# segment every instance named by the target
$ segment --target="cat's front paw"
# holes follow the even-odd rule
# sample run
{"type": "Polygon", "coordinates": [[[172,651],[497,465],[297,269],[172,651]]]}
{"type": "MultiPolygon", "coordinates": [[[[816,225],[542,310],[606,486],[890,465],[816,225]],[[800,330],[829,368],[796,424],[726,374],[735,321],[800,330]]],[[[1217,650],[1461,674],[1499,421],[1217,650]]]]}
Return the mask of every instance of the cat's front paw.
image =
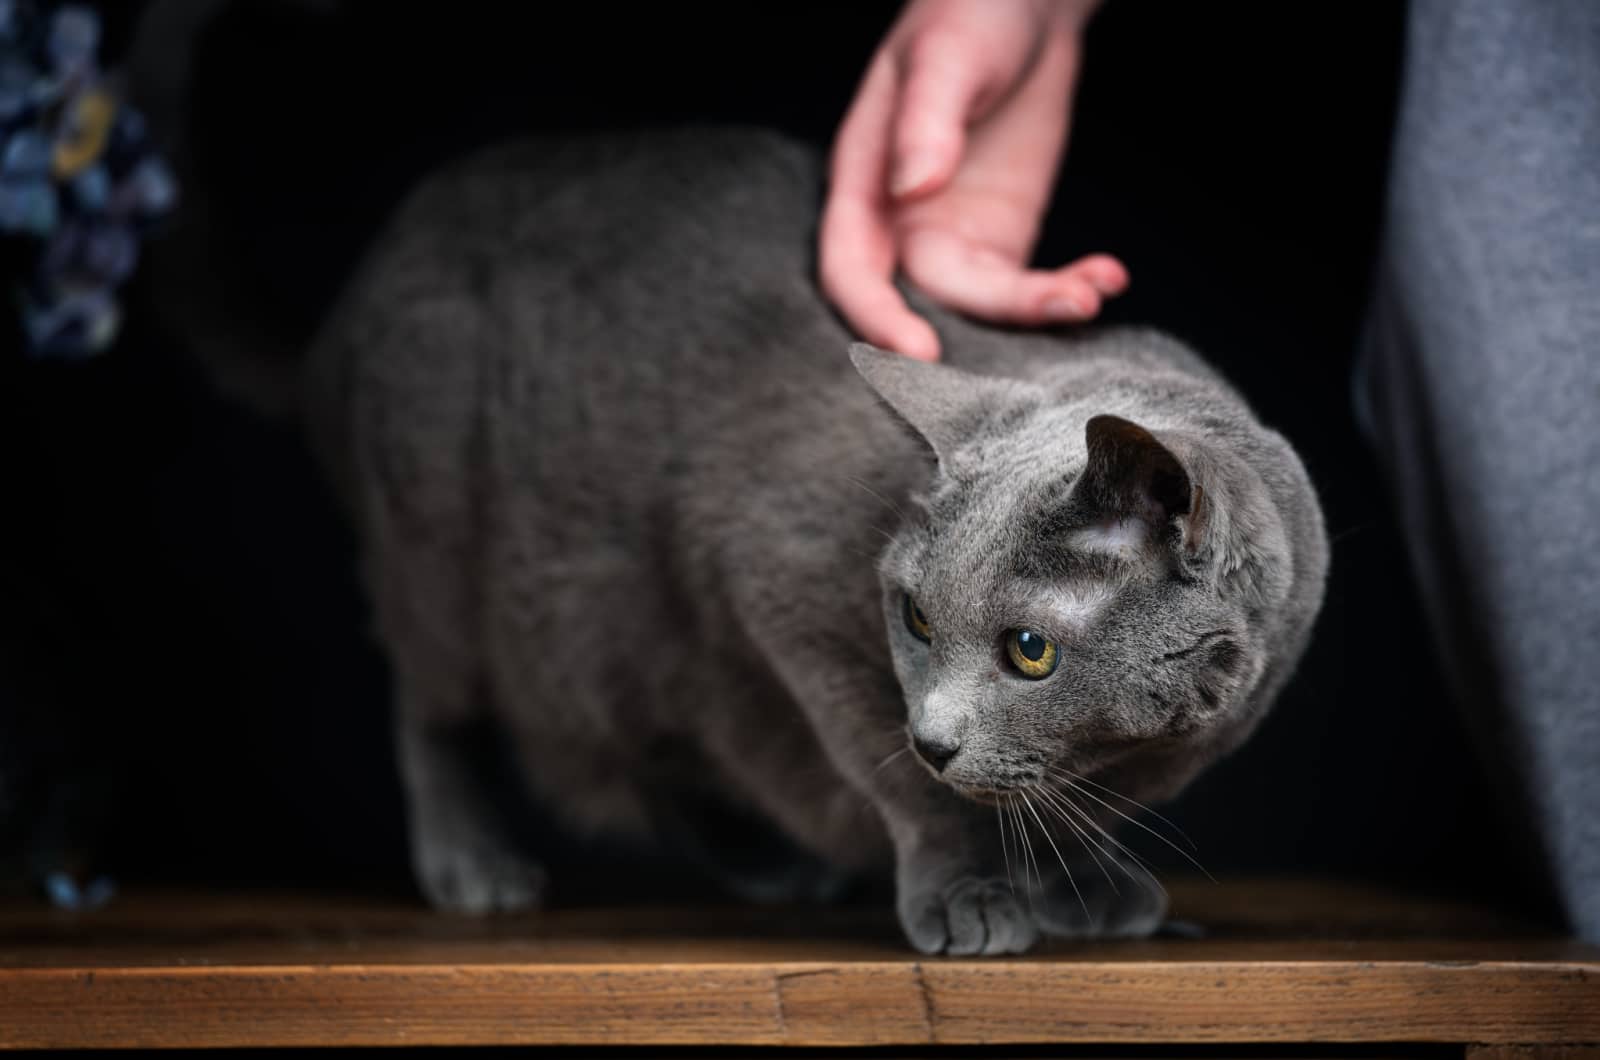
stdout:
{"type": "Polygon", "coordinates": [[[991,955],[1020,953],[1031,947],[1039,933],[1022,897],[1002,878],[961,877],[941,887],[903,890],[897,905],[902,925],[911,944],[924,954],[991,955]]]}
{"type": "Polygon", "coordinates": [[[1042,932],[1051,937],[1075,939],[1098,938],[1144,938],[1154,933],[1164,920],[1168,907],[1168,895],[1150,878],[1131,873],[1113,883],[1089,868],[1077,874],[1076,887],[1064,874],[1049,875],[1033,892],[1031,905],[1035,921],[1042,932]]]}
{"type": "Polygon", "coordinates": [[[435,842],[418,847],[414,852],[414,867],[418,883],[426,898],[435,908],[449,912],[477,915],[523,911],[537,907],[542,903],[548,887],[548,875],[542,867],[514,853],[488,845],[444,842],[435,842]]]}

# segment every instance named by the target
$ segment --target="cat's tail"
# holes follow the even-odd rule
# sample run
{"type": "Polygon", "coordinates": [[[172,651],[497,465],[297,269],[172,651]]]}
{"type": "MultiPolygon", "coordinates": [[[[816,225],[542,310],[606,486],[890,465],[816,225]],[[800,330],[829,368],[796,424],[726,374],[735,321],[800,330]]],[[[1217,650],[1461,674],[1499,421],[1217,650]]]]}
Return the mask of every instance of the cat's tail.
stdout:
{"type": "MultiPolygon", "coordinates": [[[[236,17],[251,14],[235,0],[151,0],[141,13],[121,63],[128,97],[146,115],[153,139],[177,174],[181,199],[173,216],[148,243],[141,267],[141,293],[146,307],[166,334],[180,343],[223,395],[272,418],[296,418],[300,413],[300,371],[318,316],[295,305],[283,292],[296,286],[292,278],[269,276],[256,264],[245,225],[238,224],[240,189],[221,186],[200,150],[208,137],[194,134],[202,120],[195,104],[206,96],[199,73],[224,64],[229,40],[241,36],[236,17]]],[[[274,9],[274,17],[304,21],[307,34],[339,9],[338,0],[293,0],[274,9]]]]}

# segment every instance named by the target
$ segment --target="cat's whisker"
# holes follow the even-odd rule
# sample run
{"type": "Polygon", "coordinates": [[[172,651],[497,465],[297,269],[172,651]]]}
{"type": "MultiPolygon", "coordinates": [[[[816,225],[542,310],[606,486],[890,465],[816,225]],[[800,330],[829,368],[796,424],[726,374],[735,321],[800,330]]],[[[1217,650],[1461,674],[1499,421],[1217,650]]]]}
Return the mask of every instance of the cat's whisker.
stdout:
{"type": "Polygon", "coordinates": [[[1338,544],[1349,537],[1372,529],[1377,525],[1376,521],[1367,521],[1367,522],[1355,524],[1330,535],[1329,543],[1330,547],[1338,544]]]}
{"type": "Polygon", "coordinates": [[[1170,828],[1190,847],[1191,851],[1199,851],[1196,843],[1175,823],[1150,807],[1095,781],[1069,770],[1050,768],[1049,771],[1058,779],[1069,779],[1096,789],[1112,797],[1134,806],[1139,810],[1149,814],[1170,828]]]}
{"type": "Polygon", "coordinates": [[[878,500],[903,521],[906,517],[901,509],[889,499],[884,496],[858,477],[852,475],[845,478],[849,481],[863,490],[878,500]]]}
{"type": "Polygon", "coordinates": [[[1083,809],[1068,797],[1066,792],[1040,784],[1040,793],[1050,802],[1085,834],[1099,851],[1112,860],[1117,860],[1103,842],[1089,833],[1088,828],[1093,828],[1100,836],[1109,837],[1105,829],[1099,828],[1094,819],[1083,813],[1083,809]],[[1078,823],[1078,818],[1082,818],[1083,823],[1078,823]]]}
{"type": "Polygon", "coordinates": [[[1086,901],[1074,878],[1072,873],[1043,820],[1026,792],[1019,792],[1029,812],[1037,823],[1058,860],[1083,910],[1086,923],[1093,923],[1093,918],[1088,909],[1086,901]]]}
{"type": "Polygon", "coordinates": [[[1034,854],[1030,837],[1027,832],[1025,819],[1018,808],[1015,795],[1011,795],[1008,803],[1016,833],[1021,842],[1024,859],[1024,875],[1025,893],[1032,893],[1028,891],[1028,869],[1031,864],[1036,885],[1042,887],[1042,876],[1039,871],[1037,859],[1034,854]]]}
{"type": "Polygon", "coordinates": [[[875,768],[873,772],[874,776],[910,750],[910,746],[902,746],[885,757],[875,768]]]}
{"type": "Polygon", "coordinates": [[[1148,862],[1144,858],[1122,843],[1103,827],[1094,822],[1081,807],[1077,810],[1095,825],[1098,830],[1126,856],[1126,861],[1119,860],[1119,864],[1131,880],[1164,896],[1168,895],[1167,889],[1148,862]],[[1140,871],[1136,875],[1128,865],[1128,861],[1140,871]]]}
{"type": "Polygon", "coordinates": [[[1014,802],[1008,794],[1005,799],[1004,805],[1005,817],[1013,839],[1013,843],[1018,851],[1019,866],[1024,878],[1024,891],[1026,892],[1028,884],[1028,865],[1026,852],[1022,844],[1022,838],[1016,829],[1014,802]]]}
{"type": "Polygon", "coordinates": [[[1125,861],[1114,856],[1102,846],[1107,858],[1113,861],[1131,881],[1142,886],[1153,885],[1160,893],[1165,893],[1165,888],[1144,859],[1121,842],[1081,807],[1075,803],[1064,790],[1053,790],[1052,794],[1058,798],[1062,804],[1136,865],[1144,875],[1142,877],[1135,874],[1125,861]]]}
{"type": "MultiPolygon", "coordinates": [[[[1190,865],[1194,865],[1204,876],[1212,882],[1216,882],[1216,877],[1211,876],[1210,869],[1206,869],[1206,866],[1200,865],[1200,861],[1192,855],[1170,839],[1144,823],[1144,821],[1135,820],[1124,813],[1116,807],[1095,794],[1090,789],[1079,786],[1071,780],[1066,780],[1066,785],[1073,789],[1081,796],[1086,797],[1104,806],[1108,810],[1137,828],[1156,837],[1181,855],[1184,860],[1189,861],[1190,865]]],[[[1082,807],[1078,807],[1078,811],[1093,821],[1093,815],[1083,812],[1082,807]]],[[[1100,832],[1111,836],[1103,827],[1100,832]]]]}
{"type": "MultiPolygon", "coordinates": [[[[997,807],[1001,810],[1002,830],[1002,835],[1005,839],[1010,836],[1010,827],[1011,823],[1009,798],[1003,796],[997,802],[997,807]]],[[[1019,864],[1026,873],[1025,865],[1022,861],[1022,854],[1019,846],[1017,846],[1019,864]]],[[[1026,890],[1026,877],[1023,884],[1026,890]]],[[[1015,846],[1014,839],[1011,844],[1015,846]]]]}
{"type": "Polygon", "coordinates": [[[996,818],[999,828],[1003,859],[1006,869],[1008,884],[1012,894],[1015,895],[1015,887],[1010,864],[1005,821],[1001,808],[1001,803],[996,800],[995,805],[996,818]]]}
{"type": "Polygon", "coordinates": [[[1100,804],[1130,823],[1155,837],[1182,856],[1212,882],[1216,882],[1214,878],[1196,858],[1160,833],[1131,817],[1116,807],[1097,796],[1086,788],[1081,787],[1070,779],[1065,779],[1065,783],[1080,794],[1100,804]]]}
{"type": "Polygon", "coordinates": [[[1064,857],[1059,850],[1044,820],[1025,790],[1019,793],[1029,813],[1038,825],[1047,842],[1057,857],[1064,871],[1070,876],[1064,857]]]}
{"type": "Polygon", "coordinates": [[[1042,785],[1036,785],[1033,790],[1039,795],[1044,806],[1071,829],[1115,893],[1120,894],[1120,890],[1112,877],[1103,864],[1097,850],[1111,860],[1116,861],[1100,844],[1085,832],[1058,804],[1059,794],[1042,785]]]}
{"type": "MultiPolygon", "coordinates": [[[[1014,835],[1020,836],[1024,844],[1025,856],[1031,864],[1035,881],[1041,880],[1037,859],[1032,846],[1031,837],[1027,832],[1026,823],[1014,795],[1011,800],[1014,835]]],[[[1030,907],[1032,902],[1032,892],[1029,887],[1027,870],[1024,874],[1024,890],[1028,897],[1030,907]]]]}

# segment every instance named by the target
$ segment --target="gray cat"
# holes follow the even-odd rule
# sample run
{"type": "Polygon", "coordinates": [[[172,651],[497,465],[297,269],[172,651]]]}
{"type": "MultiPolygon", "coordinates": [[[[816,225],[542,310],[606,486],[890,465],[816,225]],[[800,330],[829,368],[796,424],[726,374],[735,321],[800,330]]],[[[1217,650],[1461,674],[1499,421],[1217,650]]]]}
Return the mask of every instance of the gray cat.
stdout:
{"type": "MultiPolygon", "coordinates": [[[[1135,936],[1159,925],[1166,897],[1111,833],[1134,803],[1167,798],[1252,732],[1301,656],[1323,593],[1328,550],[1316,496],[1289,443],[1257,422],[1229,386],[1178,342],[1142,329],[1053,334],[999,331],[922,306],[941,332],[948,362],[929,366],[856,344],[816,291],[811,256],[822,169],[811,152],[765,133],[704,131],[504,147],[429,180],[403,209],[332,317],[313,357],[313,422],[360,526],[382,637],[397,675],[399,755],[409,794],[414,865],[423,890],[440,907],[471,911],[521,909],[541,900],[545,869],[492,812],[464,733],[492,722],[515,761],[526,805],[595,840],[676,840],[705,793],[740,807],[838,874],[893,873],[901,925],[918,950],[964,954],[1021,952],[1041,936],[1135,936]]],[[[747,891],[783,898],[769,878],[749,877],[747,891]]]]}

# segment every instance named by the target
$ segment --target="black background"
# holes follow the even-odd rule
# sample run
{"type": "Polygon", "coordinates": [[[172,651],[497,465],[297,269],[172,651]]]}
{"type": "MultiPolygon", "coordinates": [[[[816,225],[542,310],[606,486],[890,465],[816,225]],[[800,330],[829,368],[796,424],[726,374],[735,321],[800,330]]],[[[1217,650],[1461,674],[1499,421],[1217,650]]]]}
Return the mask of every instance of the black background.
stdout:
{"type": "MultiPolygon", "coordinates": [[[[1132,291],[1108,307],[1107,319],[1157,324],[1197,344],[1297,446],[1321,489],[1335,543],[1330,599],[1300,675],[1258,736],[1169,809],[1214,875],[1258,871],[1406,878],[1436,889],[1502,894],[1513,884],[1494,804],[1441,685],[1376,464],[1355,427],[1351,381],[1379,215],[1402,44],[1400,5],[1183,4],[1112,0],[1091,28],[1068,161],[1037,256],[1052,264],[1093,249],[1115,252],[1132,270],[1132,291]]],[[[388,755],[384,666],[368,635],[348,538],[291,424],[266,420],[215,396],[200,352],[158,329],[135,288],[127,337],[108,357],[80,366],[5,360],[1,424],[8,478],[0,694],[69,721],[35,766],[78,763],[79,792],[112,794],[98,859],[125,877],[307,883],[359,879],[405,886],[399,790],[388,755]]],[[[897,4],[408,4],[371,1],[307,8],[241,1],[206,33],[199,53],[189,128],[235,252],[217,265],[231,291],[261,309],[292,344],[303,341],[398,196],[433,163],[515,133],[701,121],[764,123],[825,145],[897,4]]],[[[1159,864],[1182,867],[1151,841],[1134,841],[1159,864]]]]}

